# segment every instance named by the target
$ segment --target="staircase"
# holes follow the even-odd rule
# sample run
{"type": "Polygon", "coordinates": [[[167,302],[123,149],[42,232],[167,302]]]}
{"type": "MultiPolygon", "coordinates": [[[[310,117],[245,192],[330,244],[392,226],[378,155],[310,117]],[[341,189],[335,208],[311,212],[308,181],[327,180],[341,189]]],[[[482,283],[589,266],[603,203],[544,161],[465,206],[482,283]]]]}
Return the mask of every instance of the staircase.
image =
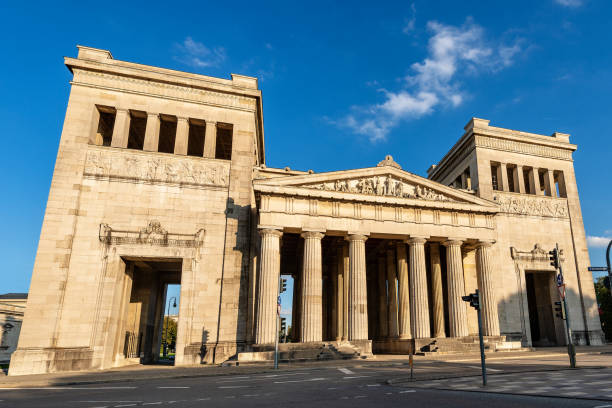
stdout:
{"type": "MultiPolygon", "coordinates": [[[[479,353],[480,349],[479,340],[478,336],[468,336],[459,338],[446,338],[416,339],[415,344],[416,354],[421,355],[428,356],[446,354],[456,354],[479,353]]],[[[485,351],[495,351],[497,344],[505,343],[505,336],[488,336],[484,338],[484,345],[485,351]]]]}
{"type": "MultiPolygon", "coordinates": [[[[319,342],[315,343],[283,343],[279,344],[279,362],[298,362],[326,360],[363,359],[369,357],[371,353],[364,352],[358,347],[348,342],[319,342]]],[[[235,361],[240,364],[247,363],[274,361],[274,350],[269,346],[255,346],[252,351],[244,352],[239,353],[235,361]]]]}

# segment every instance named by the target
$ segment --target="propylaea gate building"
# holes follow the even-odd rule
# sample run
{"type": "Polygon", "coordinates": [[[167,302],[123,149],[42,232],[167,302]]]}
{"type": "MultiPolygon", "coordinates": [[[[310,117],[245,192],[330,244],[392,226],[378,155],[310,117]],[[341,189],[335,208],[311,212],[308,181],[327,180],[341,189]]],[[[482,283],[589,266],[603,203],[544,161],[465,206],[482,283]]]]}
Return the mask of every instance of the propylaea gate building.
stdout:
{"type": "Polygon", "coordinates": [[[490,126],[488,120],[472,118],[458,141],[425,178],[403,169],[392,157],[372,158],[372,167],[321,173],[266,167],[261,93],[256,78],[233,74],[229,80],[115,60],[109,51],[79,46],[77,58],[64,58],[73,76],[68,104],[17,350],[12,354],[9,375],[109,368],[137,362],[148,363],[158,360],[167,284],[181,284],[175,365],[268,359],[276,336],[279,275],[294,278],[291,343],[282,347],[291,356],[308,355],[407,353],[412,345],[422,352],[470,349],[478,330],[476,312],[460,297],[480,289],[483,329],[490,350],[566,344],[564,321],[555,317],[554,304],[561,296],[548,253],[557,243],[562,251],[565,291],[575,344],[602,344],[602,337],[572,157],[576,147],[565,134],[540,135],[490,126]]]}

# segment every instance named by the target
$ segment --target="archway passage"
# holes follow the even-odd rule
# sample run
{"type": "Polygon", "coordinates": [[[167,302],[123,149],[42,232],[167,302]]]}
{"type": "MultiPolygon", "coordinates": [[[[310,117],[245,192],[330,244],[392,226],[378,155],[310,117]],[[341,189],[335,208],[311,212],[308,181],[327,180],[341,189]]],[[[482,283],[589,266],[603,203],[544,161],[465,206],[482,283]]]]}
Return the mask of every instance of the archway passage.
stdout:
{"type": "Polygon", "coordinates": [[[556,346],[566,343],[563,328],[563,322],[554,314],[554,302],[559,300],[559,296],[555,284],[554,273],[545,271],[526,271],[525,275],[530,329],[532,345],[537,347],[556,346]]]}
{"type": "MultiPolygon", "coordinates": [[[[172,259],[126,258],[126,273],[131,283],[131,289],[128,303],[126,308],[124,329],[120,335],[124,336],[123,357],[136,363],[151,364],[165,362],[159,359],[162,348],[163,320],[166,312],[167,298],[167,289],[169,285],[180,285],[181,279],[182,260],[172,259]]],[[[166,364],[171,360],[165,360],[166,364]]]]}

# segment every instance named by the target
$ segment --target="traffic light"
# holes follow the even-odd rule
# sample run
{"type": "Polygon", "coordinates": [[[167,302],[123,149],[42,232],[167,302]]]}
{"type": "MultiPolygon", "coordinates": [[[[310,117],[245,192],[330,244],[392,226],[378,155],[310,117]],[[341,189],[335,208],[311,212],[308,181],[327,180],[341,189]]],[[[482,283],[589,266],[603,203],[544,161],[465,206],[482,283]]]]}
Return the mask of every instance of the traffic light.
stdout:
{"type": "Polygon", "coordinates": [[[549,251],[549,255],[550,265],[554,267],[555,269],[559,269],[560,262],[559,261],[559,252],[557,248],[552,249],[554,250],[549,251]]]}
{"type": "Polygon", "coordinates": [[[557,301],[556,300],[554,309],[556,313],[554,314],[558,317],[564,320],[566,320],[566,316],[564,303],[560,301],[557,301]]]}
{"type": "Polygon", "coordinates": [[[282,293],[286,291],[287,289],[287,279],[285,278],[281,278],[280,293],[282,293]]]}
{"type": "Polygon", "coordinates": [[[477,310],[479,310],[479,296],[478,291],[477,289],[475,293],[464,296],[462,296],[462,300],[470,303],[470,306],[476,309],[477,310]]]}
{"type": "Polygon", "coordinates": [[[284,333],[286,330],[286,318],[281,317],[280,322],[280,331],[284,333]]]}

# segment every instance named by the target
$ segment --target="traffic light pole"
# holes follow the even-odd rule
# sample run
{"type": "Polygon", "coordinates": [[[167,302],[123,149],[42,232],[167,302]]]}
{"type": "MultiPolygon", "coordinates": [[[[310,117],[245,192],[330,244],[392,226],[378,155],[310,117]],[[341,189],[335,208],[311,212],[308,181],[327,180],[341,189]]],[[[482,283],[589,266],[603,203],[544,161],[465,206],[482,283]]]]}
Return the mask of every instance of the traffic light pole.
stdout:
{"type": "MultiPolygon", "coordinates": [[[[478,322],[479,338],[480,347],[481,365],[482,372],[483,386],[487,386],[487,382],[486,367],[485,358],[484,343],[482,329],[482,321],[480,303],[477,309],[478,322]]],[[[478,295],[478,290],[476,290],[476,294],[478,295]]]]}
{"type": "Polygon", "coordinates": [[[278,285],[278,289],[276,317],[275,339],[275,343],[274,364],[274,369],[278,369],[278,361],[279,335],[280,313],[280,301],[281,285],[282,279],[279,273],[278,285]]]}
{"type": "MultiPolygon", "coordinates": [[[[568,353],[570,364],[570,368],[576,368],[576,355],[575,348],[573,344],[572,336],[572,332],[570,324],[570,315],[565,296],[564,295],[563,300],[563,306],[565,313],[565,319],[566,331],[568,342],[568,353]]],[[[563,276],[562,268],[559,263],[559,275],[563,276]]]]}

